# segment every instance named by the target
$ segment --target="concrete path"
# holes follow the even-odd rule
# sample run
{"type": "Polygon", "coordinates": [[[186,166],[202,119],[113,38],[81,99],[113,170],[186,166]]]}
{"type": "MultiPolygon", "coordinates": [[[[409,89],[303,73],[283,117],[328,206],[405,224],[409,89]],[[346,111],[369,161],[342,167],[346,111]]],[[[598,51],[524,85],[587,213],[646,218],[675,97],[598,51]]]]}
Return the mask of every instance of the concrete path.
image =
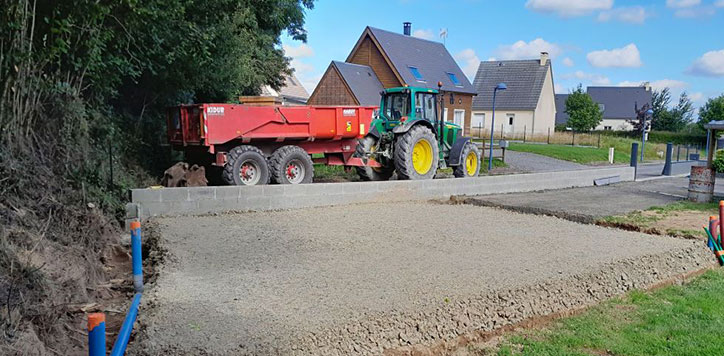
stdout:
{"type": "MultiPolygon", "coordinates": [[[[627,182],[608,186],[575,188],[527,193],[518,193],[478,196],[470,198],[478,205],[503,207],[511,210],[551,215],[566,218],[571,220],[590,223],[601,217],[616,215],[622,215],[637,210],[644,210],[654,206],[664,205],[687,198],[689,178],[683,177],[671,177],[647,181],[627,182]]],[[[724,196],[724,184],[718,184],[715,188],[715,194],[724,196]]]]}
{"type": "Polygon", "coordinates": [[[419,202],[366,204],[297,210],[158,219],[159,244],[169,252],[155,285],[149,288],[139,320],[141,332],[132,346],[132,354],[232,355],[245,354],[381,354],[383,350],[413,344],[429,344],[479,330],[487,330],[530,317],[587,305],[633,288],[650,285],[708,264],[712,258],[704,245],[683,240],[632,233],[541,216],[524,215],[492,208],[419,202]]]}

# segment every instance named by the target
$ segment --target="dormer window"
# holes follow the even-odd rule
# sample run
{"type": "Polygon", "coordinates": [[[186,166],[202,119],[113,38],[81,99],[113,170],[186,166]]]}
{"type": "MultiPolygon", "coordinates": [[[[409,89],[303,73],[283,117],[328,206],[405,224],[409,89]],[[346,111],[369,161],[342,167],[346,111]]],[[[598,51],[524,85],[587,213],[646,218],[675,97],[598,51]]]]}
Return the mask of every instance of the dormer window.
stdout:
{"type": "Polygon", "coordinates": [[[451,81],[455,86],[460,87],[462,86],[456,75],[453,73],[447,72],[447,75],[451,81]]]}
{"type": "Polygon", "coordinates": [[[411,73],[415,78],[417,81],[421,82],[425,82],[425,80],[424,78],[417,67],[412,66],[408,66],[409,69],[411,73]]]}

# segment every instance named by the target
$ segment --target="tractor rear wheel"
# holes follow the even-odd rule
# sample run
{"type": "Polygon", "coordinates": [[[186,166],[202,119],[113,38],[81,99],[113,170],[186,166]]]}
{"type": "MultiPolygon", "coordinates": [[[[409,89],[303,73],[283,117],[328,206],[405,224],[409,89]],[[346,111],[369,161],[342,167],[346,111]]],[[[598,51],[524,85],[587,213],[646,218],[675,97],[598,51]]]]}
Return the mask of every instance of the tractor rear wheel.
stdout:
{"type": "Polygon", "coordinates": [[[427,127],[418,124],[396,139],[395,146],[395,166],[400,179],[420,180],[427,179],[432,179],[436,173],[439,159],[439,150],[436,138],[432,131],[427,127]]]}
{"type": "Polygon", "coordinates": [[[275,183],[282,184],[303,184],[312,183],[314,174],[314,168],[313,163],[309,155],[305,150],[298,146],[292,145],[286,145],[274,151],[269,160],[271,168],[272,179],[275,183]]]}
{"type": "MultiPolygon", "coordinates": [[[[394,172],[394,166],[384,166],[382,167],[371,167],[367,166],[359,167],[360,166],[355,167],[358,174],[363,181],[385,181],[390,179],[394,172]]],[[[375,151],[377,140],[374,136],[367,136],[358,141],[355,154],[357,157],[364,158],[367,154],[375,151]]],[[[378,163],[382,163],[378,161],[378,163]]]]}
{"type": "Polygon", "coordinates": [[[243,145],[233,148],[227,155],[227,162],[224,167],[222,178],[227,185],[260,185],[269,183],[270,172],[267,161],[261,150],[253,146],[243,145]]]}
{"type": "Polygon", "coordinates": [[[479,175],[480,165],[480,154],[478,148],[471,142],[465,143],[465,145],[461,153],[460,160],[460,164],[454,168],[454,176],[459,178],[464,177],[476,177],[479,175]]]}

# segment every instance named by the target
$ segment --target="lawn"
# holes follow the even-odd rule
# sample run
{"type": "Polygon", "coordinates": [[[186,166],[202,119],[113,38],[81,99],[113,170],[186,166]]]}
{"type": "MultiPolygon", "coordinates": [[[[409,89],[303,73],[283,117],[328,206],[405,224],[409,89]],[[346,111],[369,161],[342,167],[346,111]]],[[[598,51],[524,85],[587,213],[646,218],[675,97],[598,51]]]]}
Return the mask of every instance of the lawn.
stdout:
{"type": "Polygon", "coordinates": [[[705,239],[706,236],[701,227],[708,224],[708,216],[713,215],[718,215],[718,202],[712,203],[697,203],[686,201],[681,201],[658,207],[652,207],[643,211],[637,211],[621,216],[611,216],[600,219],[596,224],[640,231],[652,234],[668,235],[687,238],[692,238],[705,239]]]}
{"type": "MultiPolygon", "coordinates": [[[[577,146],[550,144],[543,144],[510,142],[509,150],[516,151],[533,153],[563,160],[585,164],[607,162],[608,160],[608,152],[610,147],[614,147],[614,163],[626,163],[630,162],[630,158],[631,144],[635,141],[625,138],[603,136],[601,139],[601,147],[577,146]]],[[[661,144],[647,143],[645,146],[645,161],[660,160],[664,158],[659,154],[666,151],[666,144],[661,144]]]]}
{"type": "Polygon", "coordinates": [[[633,356],[656,355],[722,355],[724,348],[724,307],[724,271],[720,269],[707,272],[684,285],[667,287],[651,292],[634,291],[623,297],[611,300],[591,308],[579,315],[561,319],[542,329],[517,331],[505,336],[494,346],[469,345],[469,351],[474,354],[485,355],[618,355],[633,356]]]}

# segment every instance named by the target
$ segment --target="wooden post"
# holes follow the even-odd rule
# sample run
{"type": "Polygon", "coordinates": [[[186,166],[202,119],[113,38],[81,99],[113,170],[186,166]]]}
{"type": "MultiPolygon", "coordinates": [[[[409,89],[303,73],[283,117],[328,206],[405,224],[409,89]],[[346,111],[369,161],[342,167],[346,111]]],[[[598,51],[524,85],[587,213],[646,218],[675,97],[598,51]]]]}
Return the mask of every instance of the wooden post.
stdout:
{"type": "Polygon", "coordinates": [[[572,133],[572,144],[570,145],[574,146],[575,144],[575,130],[573,130],[572,133]]]}
{"type": "Polygon", "coordinates": [[[526,141],[526,137],[527,125],[524,125],[524,131],[523,142],[525,143],[526,141]]]}
{"type": "Polygon", "coordinates": [[[549,126],[548,131],[547,144],[550,144],[550,128],[549,126]]]}
{"type": "Polygon", "coordinates": [[[598,136],[598,146],[596,147],[600,148],[601,146],[601,134],[599,131],[598,136]]]}
{"type": "MultiPolygon", "coordinates": [[[[715,136],[716,131],[712,129],[708,129],[707,132],[709,139],[709,144],[707,148],[707,168],[712,168],[713,166],[714,152],[716,148],[716,134],[715,136]]],[[[688,156],[688,151],[687,149],[687,155],[688,156]]],[[[687,157],[687,159],[688,160],[689,158],[687,157]]]]}

